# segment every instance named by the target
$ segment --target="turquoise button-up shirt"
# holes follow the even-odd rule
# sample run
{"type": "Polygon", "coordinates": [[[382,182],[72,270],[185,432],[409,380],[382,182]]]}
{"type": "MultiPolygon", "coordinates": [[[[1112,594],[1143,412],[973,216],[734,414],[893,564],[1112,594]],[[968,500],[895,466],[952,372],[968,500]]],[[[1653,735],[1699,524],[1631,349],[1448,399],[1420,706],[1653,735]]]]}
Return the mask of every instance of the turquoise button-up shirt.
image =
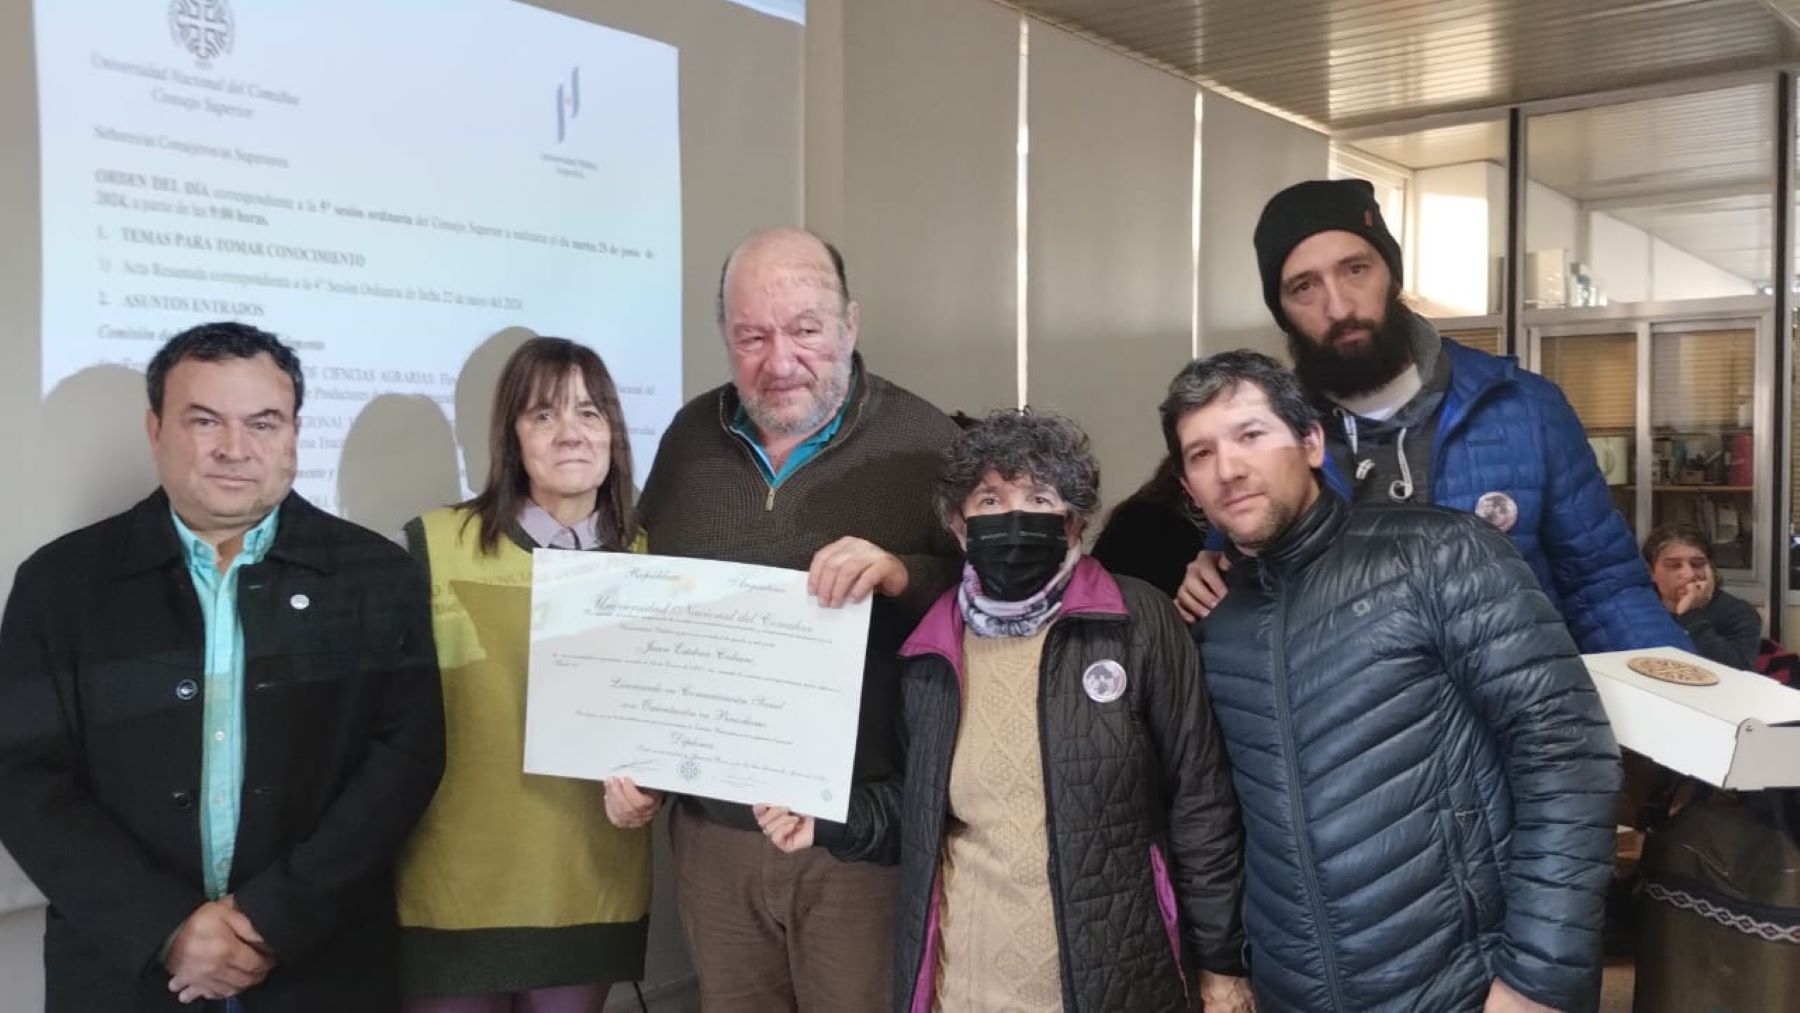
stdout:
{"type": "Polygon", "coordinates": [[[208,897],[215,900],[227,894],[241,809],[244,774],[244,709],[245,643],[237,605],[238,576],[242,568],[262,561],[273,542],[277,526],[278,508],[246,533],[242,549],[221,574],[215,549],[192,532],[178,517],[171,514],[201,608],[205,629],[202,776],[199,811],[204,879],[208,897]]]}
{"type": "Polygon", "coordinates": [[[789,455],[778,472],[774,469],[759,439],[756,428],[740,403],[731,427],[751,448],[760,471],[772,487],[778,486],[796,470],[822,450],[841,428],[855,391],[854,379],[850,387],[850,393],[831,420],[817,432],[798,445],[789,455]]]}

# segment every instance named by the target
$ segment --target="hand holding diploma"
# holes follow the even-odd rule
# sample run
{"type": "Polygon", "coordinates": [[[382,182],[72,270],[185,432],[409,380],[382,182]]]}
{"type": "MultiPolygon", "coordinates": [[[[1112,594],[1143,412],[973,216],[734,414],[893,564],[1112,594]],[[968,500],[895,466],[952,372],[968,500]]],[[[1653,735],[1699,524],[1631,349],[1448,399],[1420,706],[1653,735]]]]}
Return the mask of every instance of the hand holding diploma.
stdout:
{"type": "Polygon", "coordinates": [[[907,590],[911,578],[899,558],[863,539],[845,536],[815,553],[809,570],[807,588],[824,608],[837,608],[847,604],[859,604],[876,591],[887,597],[897,597],[907,590]]]}
{"type": "Polygon", "coordinates": [[[778,806],[756,805],[753,811],[764,834],[777,849],[787,853],[792,853],[812,847],[814,843],[815,819],[778,806]]]}
{"type": "Polygon", "coordinates": [[[621,829],[635,829],[646,825],[652,821],[663,799],[661,792],[639,789],[630,777],[609,777],[604,780],[604,806],[609,822],[621,829]]]}

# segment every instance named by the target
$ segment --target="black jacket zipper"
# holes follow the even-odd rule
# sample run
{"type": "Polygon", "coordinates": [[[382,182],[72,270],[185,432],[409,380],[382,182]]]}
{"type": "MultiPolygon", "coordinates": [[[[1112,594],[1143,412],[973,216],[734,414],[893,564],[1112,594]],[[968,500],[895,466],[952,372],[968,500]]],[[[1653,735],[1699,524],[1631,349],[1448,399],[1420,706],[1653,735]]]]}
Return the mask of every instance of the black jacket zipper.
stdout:
{"type": "Polygon", "coordinates": [[[1328,930],[1328,918],[1325,910],[1302,803],[1297,748],[1293,740],[1292,714],[1285,660],[1286,605],[1282,597],[1274,597],[1275,611],[1271,629],[1271,666],[1276,712],[1276,726],[1287,774],[1290,817],[1309,904],[1317,925],[1321,944],[1320,950],[1326,974],[1326,981],[1334,1009],[1345,1009],[1339,972],[1328,930]]]}
{"type": "Polygon", "coordinates": [[[1048,857],[1047,878],[1049,883],[1057,931],[1059,968],[1061,972],[1064,1007],[1070,1013],[1078,1013],[1080,1006],[1074,991],[1074,976],[1068,948],[1064,902],[1057,874],[1061,866],[1053,803],[1049,741],[1047,694],[1050,683],[1048,663],[1053,653],[1052,649],[1064,631],[1053,626],[1044,643],[1039,662],[1038,713],[1041,776],[1045,809],[1045,829],[1048,857]]]}
{"type": "MultiPolygon", "coordinates": [[[[948,795],[952,764],[965,704],[964,689],[955,664],[949,657],[940,652],[932,651],[933,655],[941,661],[945,670],[943,674],[951,686],[951,697],[954,711],[938,767],[941,774],[937,819],[937,833],[940,855],[948,842],[947,825],[950,817],[948,795]]],[[[907,973],[913,977],[909,993],[912,1005],[916,1005],[922,976],[920,972],[924,962],[934,962],[937,956],[925,949],[930,941],[928,933],[921,941],[920,963],[911,969],[895,968],[895,974],[907,973]]],[[[939,904],[938,893],[942,878],[942,862],[940,858],[939,868],[933,872],[926,901],[927,908],[926,923],[931,922],[931,909],[939,904]]],[[[940,940],[942,930],[940,913],[940,940]]]]}

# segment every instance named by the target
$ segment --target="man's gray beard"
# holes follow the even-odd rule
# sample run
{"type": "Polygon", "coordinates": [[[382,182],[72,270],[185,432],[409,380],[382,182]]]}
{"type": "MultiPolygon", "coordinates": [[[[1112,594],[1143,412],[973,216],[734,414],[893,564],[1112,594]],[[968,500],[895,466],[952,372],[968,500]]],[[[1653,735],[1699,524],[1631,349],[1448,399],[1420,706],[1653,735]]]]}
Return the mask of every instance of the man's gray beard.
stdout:
{"type": "Polygon", "coordinates": [[[741,399],[746,413],[759,431],[765,434],[784,437],[809,435],[821,428],[838,411],[847,395],[850,381],[851,365],[847,363],[841,375],[828,382],[817,399],[813,411],[797,421],[788,421],[766,410],[760,400],[741,399]]]}

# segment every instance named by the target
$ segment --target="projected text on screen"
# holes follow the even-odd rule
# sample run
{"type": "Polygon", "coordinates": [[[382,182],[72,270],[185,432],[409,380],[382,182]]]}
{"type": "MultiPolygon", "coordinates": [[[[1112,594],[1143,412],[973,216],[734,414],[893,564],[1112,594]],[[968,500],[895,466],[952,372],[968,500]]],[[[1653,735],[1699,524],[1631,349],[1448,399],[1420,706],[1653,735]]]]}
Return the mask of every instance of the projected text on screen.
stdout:
{"type": "Polygon", "coordinates": [[[114,362],[141,368],[166,336],[200,321],[237,318],[275,332],[296,345],[308,372],[298,489],[323,506],[335,507],[337,461],[349,426],[372,397],[388,393],[424,396],[453,416],[455,382],[467,358],[501,329],[517,326],[587,342],[601,353],[619,384],[640,473],[680,399],[680,198],[677,53],[669,46],[506,0],[440,0],[426,8],[401,0],[209,0],[36,3],[43,191],[43,391],[85,369],[114,362]]]}

